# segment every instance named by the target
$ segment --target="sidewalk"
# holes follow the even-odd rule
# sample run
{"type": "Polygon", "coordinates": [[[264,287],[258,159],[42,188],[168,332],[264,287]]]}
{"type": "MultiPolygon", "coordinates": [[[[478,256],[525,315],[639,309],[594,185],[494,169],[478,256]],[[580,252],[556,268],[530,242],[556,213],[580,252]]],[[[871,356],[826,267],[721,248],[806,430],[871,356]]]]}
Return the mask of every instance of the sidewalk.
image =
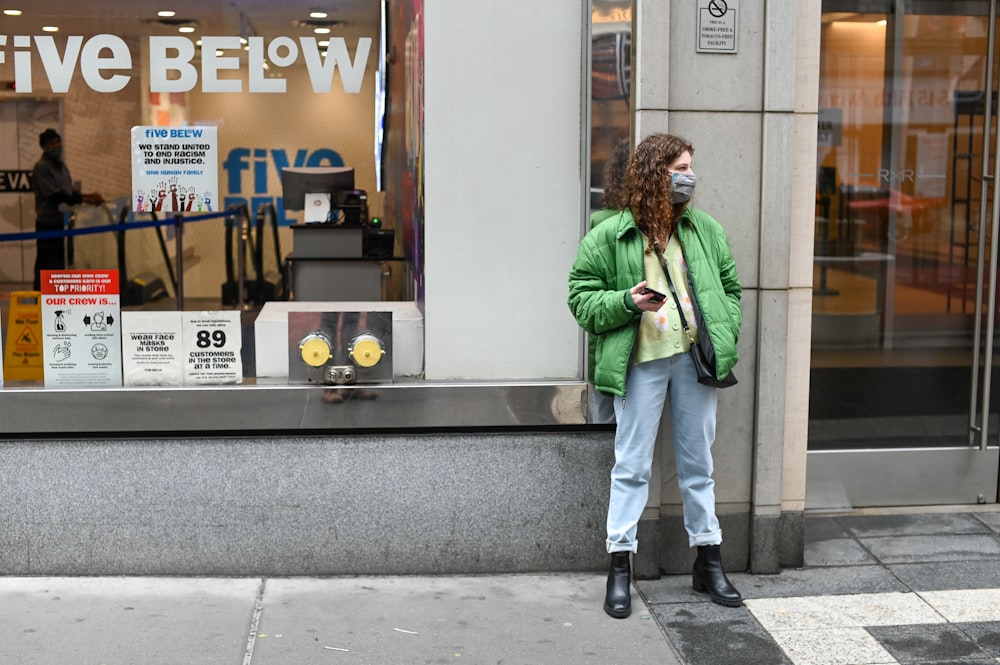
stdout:
{"type": "Polygon", "coordinates": [[[641,581],[636,585],[685,665],[877,665],[901,663],[994,665],[1000,661],[1000,510],[996,505],[954,513],[846,515],[807,517],[804,569],[786,569],[777,575],[730,574],[730,578],[745,597],[745,607],[734,609],[713,605],[690,590],[688,576],[670,576],[651,581],[641,581]]]}
{"type": "Polygon", "coordinates": [[[419,577],[258,578],[0,578],[1,665],[215,665],[270,665],[447,663],[681,665],[780,665],[987,664],[1000,662],[1000,511],[994,506],[981,511],[807,517],[806,567],[769,575],[731,574],[746,599],[744,608],[724,608],[691,591],[687,574],[636,583],[632,617],[613,620],[602,612],[604,573],[419,577]]]}
{"type": "Polygon", "coordinates": [[[580,574],[419,577],[382,577],[231,579],[207,578],[0,578],[0,620],[5,638],[0,641],[0,662],[4,665],[266,665],[455,663],[677,665],[681,663],[638,596],[632,618],[613,621],[602,610],[605,574],[580,574]]]}

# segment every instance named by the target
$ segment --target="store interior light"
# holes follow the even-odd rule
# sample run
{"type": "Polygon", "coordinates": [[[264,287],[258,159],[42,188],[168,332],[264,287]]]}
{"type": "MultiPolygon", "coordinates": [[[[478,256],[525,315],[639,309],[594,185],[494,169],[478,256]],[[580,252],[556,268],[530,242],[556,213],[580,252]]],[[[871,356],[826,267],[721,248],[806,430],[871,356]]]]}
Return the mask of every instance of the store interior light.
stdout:
{"type": "Polygon", "coordinates": [[[296,20],[292,21],[292,24],[303,29],[310,30],[317,34],[329,34],[333,28],[343,25],[344,21],[326,18],[308,18],[306,19],[296,20]]]}
{"type": "Polygon", "coordinates": [[[172,10],[161,10],[157,12],[157,16],[163,18],[168,18],[176,16],[176,12],[172,10]]]}
{"type": "Polygon", "coordinates": [[[3,12],[4,15],[13,16],[21,16],[23,12],[18,9],[4,9],[3,12]]]}
{"type": "Polygon", "coordinates": [[[308,17],[315,19],[324,19],[328,17],[328,12],[321,10],[311,10],[308,17]]]}
{"type": "Polygon", "coordinates": [[[325,49],[329,46],[330,41],[329,39],[326,39],[322,40],[318,40],[317,45],[325,49]]]}
{"type": "Polygon", "coordinates": [[[823,25],[834,25],[860,24],[870,26],[879,26],[884,27],[887,23],[885,13],[834,12],[823,12],[821,21],[823,25]]]}
{"type": "Polygon", "coordinates": [[[178,28],[178,31],[182,33],[191,33],[195,32],[196,28],[194,26],[186,25],[178,28]]]}
{"type": "Polygon", "coordinates": [[[57,26],[43,26],[42,29],[45,32],[50,32],[54,33],[59,31],[59,27],[57,26]]]}

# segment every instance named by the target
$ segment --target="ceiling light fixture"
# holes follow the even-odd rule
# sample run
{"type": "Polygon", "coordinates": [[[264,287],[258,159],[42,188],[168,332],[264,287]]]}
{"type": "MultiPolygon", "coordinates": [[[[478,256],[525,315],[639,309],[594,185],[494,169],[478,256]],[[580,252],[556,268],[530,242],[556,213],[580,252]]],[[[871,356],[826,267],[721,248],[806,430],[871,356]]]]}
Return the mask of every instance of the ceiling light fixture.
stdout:
{"type": "Polygon", "coordinates": [[[331,30],[330,28],[324,27],[318,27],[313,29],[315,34],[320,34],[324,35],[326,34],[330,34],[331,30]]]}
{"type": "Polygon", "coordinates": [[[161,10],[157,12],[157,16],[163,18],[168,18],[176,16],[176,12],[172,10],[161,10]]]}
{"type": "Polygon", "coordinates": [[[327,29],[328,33],[333,28],[346,25],[344,21],[333,19],[305,19],[303,20],[293,20],[292,25],[301,28],[309,29],[314,31],[318,28],[327,29]]]}
{"type": "Polygon", "coordinates": [[[43,26],[42,29],[45,32],[57,32],[59,31],[59,27],[57,26],[43,26]]]}
{"type": "Polygon", "coordinates": [[[187,25],[186,25],[178,27],[178,31],[182,33],[191,33],[195,32],[196,28],[193,26],[187,25]]]}
{"type": "Polygon", "coordinates": [[[315,19],[324,19],[328,17],[328,12],[316,9],[310,11],[309,17],[315,19]]]}
{"type": "Polygon", "coordinates": [[[199,20],[190,17],[162,16],[155,17],[144,20],[144,23],[169,28],[178,28],[182,26],[191,27],[193,32],[195,26],[199,25],[199,20]]]}
{"type": "Polygon", "coordinates": [[[7,9],[3,10],[3,15],[14,16],[21,16],[23,12],[18,9],[7,9]]]}

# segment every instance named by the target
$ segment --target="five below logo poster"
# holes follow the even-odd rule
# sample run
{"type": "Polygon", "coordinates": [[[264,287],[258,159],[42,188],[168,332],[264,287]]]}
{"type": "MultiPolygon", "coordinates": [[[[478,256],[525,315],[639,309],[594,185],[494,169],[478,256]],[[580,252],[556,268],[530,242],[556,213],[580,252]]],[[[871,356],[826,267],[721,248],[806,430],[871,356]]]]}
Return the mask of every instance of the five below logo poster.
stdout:
{"type": "Polygon", "coordinates": [[[118,270],[41,271],[42,310],[41,315],[45,387],[117,387],[122,385],[121,337],[119,279],[118,270]]]}

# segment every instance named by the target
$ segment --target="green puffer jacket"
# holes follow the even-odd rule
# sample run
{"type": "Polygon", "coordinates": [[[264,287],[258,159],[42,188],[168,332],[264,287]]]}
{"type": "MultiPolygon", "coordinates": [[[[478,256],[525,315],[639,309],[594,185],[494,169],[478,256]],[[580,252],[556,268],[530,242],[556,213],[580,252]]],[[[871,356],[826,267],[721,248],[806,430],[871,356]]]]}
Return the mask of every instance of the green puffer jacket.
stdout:
{"type": "MultiPolygon", "coordinates": [[[[580,326],[591,335],[596,335],[596,365],[591,379],[598,390],[624,396],[626,376],[637,334],[641,313],[631,298],[630,289],[644,279],[643,240],[630,211],[626,210],[593,228],[582,240],[569,276],[569,308],[580,326]]],[[[688,268],[689,276],[704,322],[707,329],[715,350],[718,376],[725,377],[738,360],[737,343],[742,321],[741,299],[742,291],[728,239],[721,225],[704,211],[688,207],[678,223],[678,234],[688,268]]]]}

